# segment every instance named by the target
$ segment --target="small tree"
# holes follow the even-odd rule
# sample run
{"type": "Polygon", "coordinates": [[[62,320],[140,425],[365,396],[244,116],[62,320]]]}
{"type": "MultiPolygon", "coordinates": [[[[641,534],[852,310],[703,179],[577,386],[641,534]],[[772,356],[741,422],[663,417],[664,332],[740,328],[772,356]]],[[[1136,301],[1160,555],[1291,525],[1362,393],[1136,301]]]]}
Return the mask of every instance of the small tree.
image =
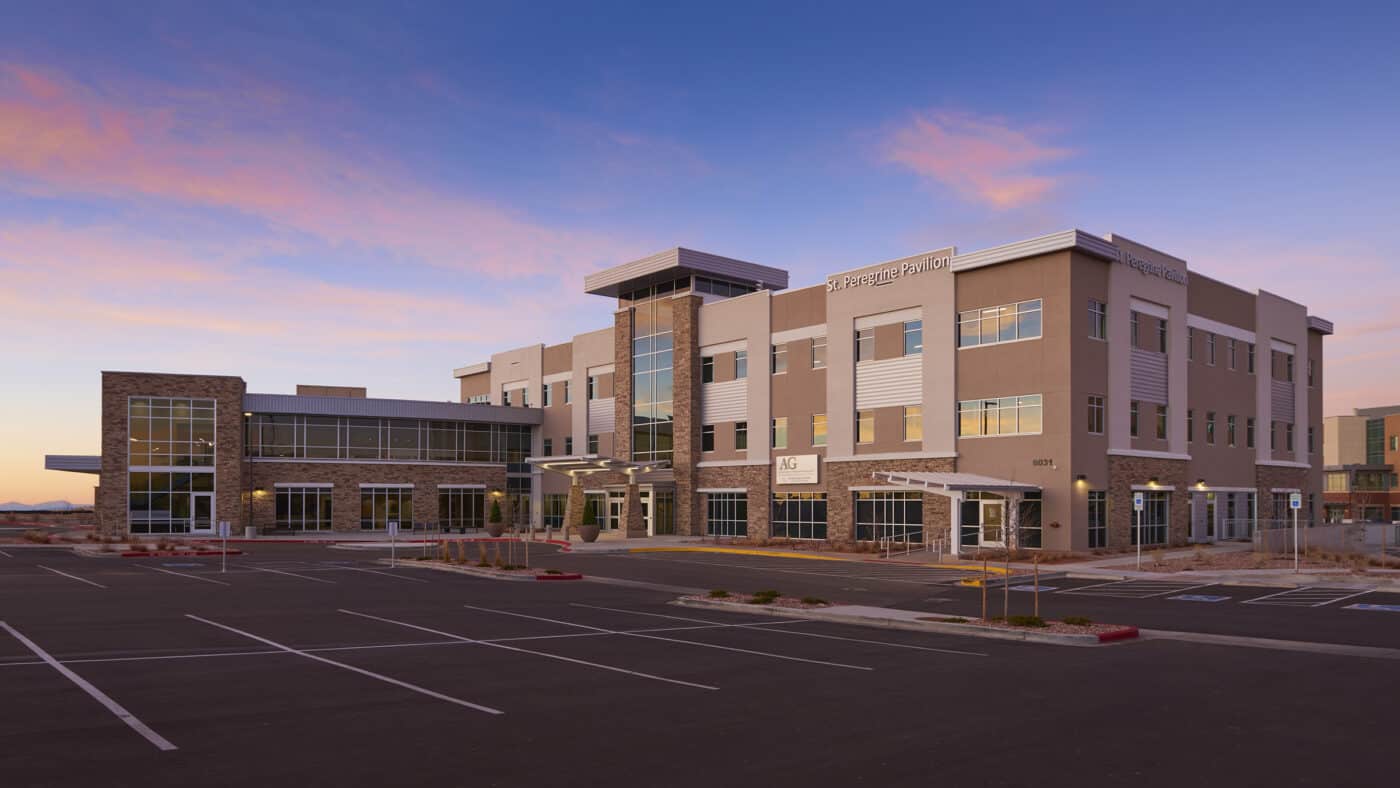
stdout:
{"type": "Polygon", "coordinates": [[[585,504],[582,518],[581,525],[588,526],[594,526],[598,524],[595,507],[591,501],[585,504]]]}
{"type": "Polygon", "coordinates": [[[503,521],[503,517],[499,502],[499,499],[493,498],[489,515],[489,522],[494,523],[500,523],[503,521]]]}

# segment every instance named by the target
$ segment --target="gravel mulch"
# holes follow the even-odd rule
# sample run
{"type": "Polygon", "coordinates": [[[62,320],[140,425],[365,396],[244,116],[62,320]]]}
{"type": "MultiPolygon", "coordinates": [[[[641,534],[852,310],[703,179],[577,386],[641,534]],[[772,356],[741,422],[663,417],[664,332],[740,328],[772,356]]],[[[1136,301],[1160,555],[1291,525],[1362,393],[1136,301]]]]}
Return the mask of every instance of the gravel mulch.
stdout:
{"type": "MultiPolygon", "coordinates": [[[[1268,556],[1247,551],[1226,552],[1208,552],[1203,554],[1151,562],[1145,560],[1141,571],[1159,573],[1223,570],[1293,570],[1293,556],[1268,556]]],[[[1313,557],[1302,556],[1299,563],[1300,568],[1311,569],[1335,569],[1343,573],[1355,571],[1347,564],[1313,557]]]]}
{"type": "Polygon", "coordinates": [[[964,622],[951,621],[949,617],[925,617],[919,620],[949,623],[962,623],[968,626],[1024,631],[1042,632],[1056,634],[1086,634],[1097,635],[1127,629],[1126,625],[1095,623],[1084,625],[1067,624],[1062,621],[1048,620],[1043,627],[1013,625],[1003,621],[968,619],[964,622]]]}
{"type": "Polygon", "coordinates": [[[780,596],[764,605],[760,605],[753,602],[753,594],[732,593],[727,596],[721,597],[712,597],[708,595],[692,595],[681,598],[694,601],[735,603],[740,604],[755,604],[755,606],[780,607],[795,609],[817,609],[830,607],[834,604],[824,600],[816,604],[803,602],[801,598],[780,596]]]}

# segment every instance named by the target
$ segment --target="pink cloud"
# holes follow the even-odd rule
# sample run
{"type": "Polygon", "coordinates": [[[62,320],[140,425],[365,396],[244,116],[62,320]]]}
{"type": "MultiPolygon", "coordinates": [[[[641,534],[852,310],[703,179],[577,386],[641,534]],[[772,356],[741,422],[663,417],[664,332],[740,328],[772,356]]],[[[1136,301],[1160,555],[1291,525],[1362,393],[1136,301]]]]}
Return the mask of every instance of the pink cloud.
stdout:
{"type": "Polygon", "coordinates": [[[1035,167],[1064,159],[1072,154],[1070,150],[1041,144],[1026,131],[1011,128],[1003,119],[950,111],[914,115],[909,123],[890,132],[881,145],[884,160],[901,165],[926,178],[948,187],[962,199],[1003,210],[1041,202],[1062,182],[1060,178],[1035,172],[1035,167]]]}
{"type": "Polygon", "coordinates": [[[360,146],[347,153],[289,133],[240,126],[237,105],[251,101],[263,109],[295,105],[270,85],[228,96],[120,84],[102,93],[55,74],[16,64],[0,65],[0,180],[27,193],[50,196],[95,195],[119,199],[147,198],[232,210],[259,218],[276,227],[312,235],[327,241],[383,249],[435,265],[501,277],[559,272],[579,275],[602,261],[624,260],[643,251],[598,232],[549,227],[469,192],[431,186],[404,171],[392,157],[360,146]]]}

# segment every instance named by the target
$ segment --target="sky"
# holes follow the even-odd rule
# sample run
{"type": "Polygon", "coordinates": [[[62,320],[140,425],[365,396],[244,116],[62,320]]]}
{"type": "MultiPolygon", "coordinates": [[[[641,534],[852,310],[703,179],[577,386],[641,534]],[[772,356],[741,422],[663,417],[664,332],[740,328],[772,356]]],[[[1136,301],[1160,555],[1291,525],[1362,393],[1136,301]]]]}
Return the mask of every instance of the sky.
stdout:
{"type": "Polygon", "coordinates": [[[968,251],[1075,227],[1097,234],[1120,233],[1187,259],[1192,270],[1302,302],[1337,325],[1325,348],[1326,414],[1400,401],[1400,190],[1400,12],[1390,5],[1329,4],[1324,11],[1292,12],[1283,4],[604,3],[25,2],[0,0],[0,502],[91,501],[95,476],[42,471],[44,453],[98,454],[101,369],[240,374],[253,392],[292,392],[297,383],[368,386],[371,396],[456,400],[452,369],[530,342],[554,343],[610,323],[612,303],[581,293],[584,273],[680,245],[787,269],[794,287],[818,283],[829,273],[952,245],[968,251]]]}

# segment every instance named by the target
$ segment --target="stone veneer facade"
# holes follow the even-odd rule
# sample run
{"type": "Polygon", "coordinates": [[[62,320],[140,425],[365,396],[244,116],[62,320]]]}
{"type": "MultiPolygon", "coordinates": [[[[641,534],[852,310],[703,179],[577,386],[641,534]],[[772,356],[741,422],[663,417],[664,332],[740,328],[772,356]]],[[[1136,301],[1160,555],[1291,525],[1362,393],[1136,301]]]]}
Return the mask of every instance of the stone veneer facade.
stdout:
{"type": "Polygon", "coordinates": [[[700,458],[701,398],[700,369],[701,360],[698,341],[700,297],[693,295],[673,297],[673,440],[674,452],[672,464],[676,486],[675,527],[677,534],[704,534],[704,520],[696,494],[697,464],[700,458]]]}
{"type": "Polygon", "coordinates": [[[1190,530],[1190,496],[1187,461],[1181,460],[1147,457],[1108,455],[1109,482],[1106,499],[1106,512],[1109,548],[1125,548],[1132,545],[1132,530],[1136,525],[1133,503],[1134,485],[1146,485],[1152,478],[1169,493],[1168,545],[1175,546],[1187,544],[1190,530]]]}

